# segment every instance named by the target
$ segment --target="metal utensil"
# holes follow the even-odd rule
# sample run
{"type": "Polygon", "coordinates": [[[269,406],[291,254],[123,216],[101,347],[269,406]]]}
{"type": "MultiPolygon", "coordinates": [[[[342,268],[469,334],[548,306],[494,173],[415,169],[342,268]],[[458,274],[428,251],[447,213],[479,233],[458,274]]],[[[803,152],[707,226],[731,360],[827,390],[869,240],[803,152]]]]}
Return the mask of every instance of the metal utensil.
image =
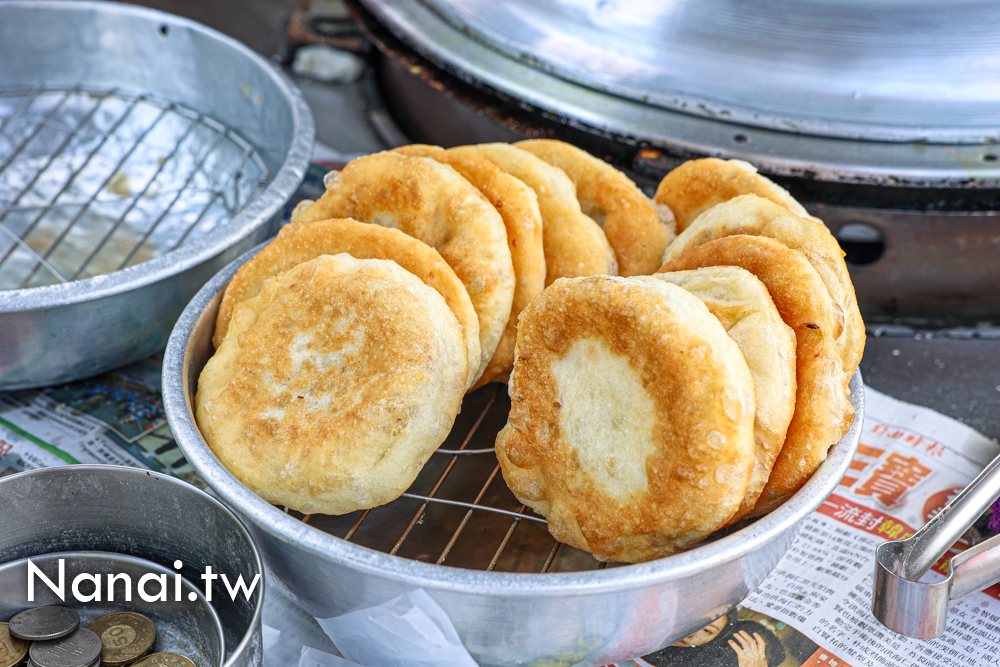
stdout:
{"type": "MultiPolygon", "coordinates": [[[[46,603],[73,606],[81,615],[84,626],[110,611],[139,611],[153,620],[160,634],[157,646],[173,637],[164,650],[188,653],[195,643],[204,657],[199,667],[262,667],[263,566],[255,545],[243,524],[230,510],[208,494],[176,478],[141,469],[99,465],[75,465],[34,470],[0,478],[0,515],[4,525],[0,535],[0,619],[5,619],[28,607],[46,603]],[[25,559],[30,558],[54,579],[58,557],[64,557],[67,574],[78,572],[148,572],[151,566],[164,574],[179,574],[188,582],[199,582],[209,565],[216,574],[240,575],[248,585],[257,575],[261,577],[249,598],[239,595],[231,597],[218,581],[208,610],[202,603],[176,605],[174,601],[147,603],[135,595],[130,605],[121,601],[79,604],[69,594],[63,603],[41,584],[37,588],[48,597],[27,600],[25,559]]],[[[189,603],[195,590],[187,584],[181,597],[189,603]]]]}
{"type": "Polygon", "coordinates": [[[747,526],[687,552],[652,562],[604,568],[589,555],[554,543],[538,517],[510,502],[512,497],[496,471],[491,445],[505,418],[504,393],[490,386],[468,396],[449,443],[425,467],[426,491],[416,490],[382,508],[343,517],[300,517],[268,504],[246,488],[218,461],[201,436],[191,412],[199,373],[213,351],[211,339],[222,291],[241,264],[255,254],[251,250],[207,283],[184,311],[168,343],[163,368],[164,407],[175,438],[189,460],[215,492],[245,517],[277,584],[308,612],[322,619],[378,604],[421,587],[448,613],[469,653],[483,666],[553,663],[563,665],[604,665],[647,654],[694,632],[736,605],[768,575],[788,549],[803,522],[837,486],[857,448],[864,411],[863,385],[859,374],[850,381],[855,423],[806,485],[779,509],[747,526]],[[435,551],[425,551],[431,540],[418,541],[417,533],[431,533],[435,551]],[[525,563],[539,565],[530,574],[520,566],[525,563]],[[367,535],[369,547],[355,543],[367,535]],[[498,561],[512,571],[498,571],[498,561]]]}
{"type": "Polygon", "coordinates": [[[11,288],[0,289],[0,391],[41,386],[78,379],[146,357],[162,348],[183,305],[207,279],[236,256],[274,233],[283,207],[303,178],[314,139],[313,119],[299,92],[274,66],[238,42],[194,22],[157,11],[111,2],[14,0],[0,3],[0,248],[0,275],[15,274],[11,288]],[[102,262],[114,272],[86,278],[102,262]],[[61,283],[40,286],[43,277],[61,283]]]}
{"type": "Polygon", "coordinates": [[[965,489],[922,528],[907,539],[882,543],[876,550],[872,611],[875,617],[888,628],[903,635],[921,639],[936,638],[945,631],[947,610],[972,595],[1000,581],[1000,535],[991,538],[953,557],[946,578],[939,582],[925,582],[920,580],[995,500],[1000,489],[1000,456],[987,466],[965,489]]]}

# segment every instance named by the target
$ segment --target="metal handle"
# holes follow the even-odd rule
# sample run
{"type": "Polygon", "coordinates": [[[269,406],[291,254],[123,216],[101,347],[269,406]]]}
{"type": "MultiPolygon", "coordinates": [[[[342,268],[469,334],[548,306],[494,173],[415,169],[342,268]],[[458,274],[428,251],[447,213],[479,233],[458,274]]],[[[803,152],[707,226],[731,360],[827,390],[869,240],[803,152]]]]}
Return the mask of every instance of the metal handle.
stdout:
{"type": "Polygon", "coordinates": [[[1000,536],[994,537],[954,557],[946,580],[934,584],[918,581],[975,522],[1000,494],[1000,456],[998,456],[950,503],[914,535],[904,540],[882,543],[876,550],[874,590],[872,612],[884,626],[901,634],[921,639],[937,637],[944,632],[947,608],[1000,580],[1000,548],[1000,536]]]}

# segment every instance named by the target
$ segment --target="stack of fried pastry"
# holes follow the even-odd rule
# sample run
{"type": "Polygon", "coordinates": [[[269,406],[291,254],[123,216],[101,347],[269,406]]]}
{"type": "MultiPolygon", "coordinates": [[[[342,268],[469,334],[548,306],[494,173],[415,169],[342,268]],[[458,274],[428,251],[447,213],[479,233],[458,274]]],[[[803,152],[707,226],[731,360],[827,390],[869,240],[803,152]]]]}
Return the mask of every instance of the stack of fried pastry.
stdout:
{"type": "Polygon", "coordinates": [[[558,279],[523,311],[518,322],[514,369],[510,377],[511,413],[495,448],[506,480],[519,500],[547,518],[551,535],[602,560],[639,562],[676,553],[726,525],[773,510],[802,487],[850,425],[853,417],[848,385],[864,350],[864,327],[840,247],[821,221],[810,216],[789,194],[743,162],[705,159],[685,163],[663,178],[654,199],[674,212],[679,236],[666,248],[660,269],[652,276],[558,279]]]}
{"type": "Polygon", "coordinates": [[[553,536],[605,560],[638,562],[678,552],[723,526],[773,510],[801,487],[852,422],[848,383],[861,358],[865,333],[840,248],[820,220],[810,216],[789,194],[742,162],[710,159],[687,162],[666,176],[651,200],[623,173],[563,141],[536,140],[445,149],[417,144],[360,158],[326,177],[327,191],[318,201],[301,203],[279,235],[238,271],[222,296],[213,337],[217,350],[201,372],[195,414],[205,439],[228,469],[262,498],[307,513],[341,514],[390,502],[405,491],[452,427],[465,393],[492,381],[510,381],[511,413],[495,447],[505,480],[518,499],[546,517],[553,536]]]}
{"type": "Polygon", "coordinates": [[[196,418],[207,443],[235,476],[264,499],[307,513],[341,514],[390,502],[404,491],[451,429],[465,392],[494,380],[505,381],[513,366],[518,316],[553,280],[570,277],[654,272],[674,232],[670,209],[649,199],[625,175],[579,149],[557,141],[529,141],[516,145],[490,144],[449,149],[416,145],[359,158],[326,178],[327,191],[318,201],[301,203],[276,238],[234,275],[221,300],[213,341],[217,349],[201,374],[196,400],[196,418]]]}

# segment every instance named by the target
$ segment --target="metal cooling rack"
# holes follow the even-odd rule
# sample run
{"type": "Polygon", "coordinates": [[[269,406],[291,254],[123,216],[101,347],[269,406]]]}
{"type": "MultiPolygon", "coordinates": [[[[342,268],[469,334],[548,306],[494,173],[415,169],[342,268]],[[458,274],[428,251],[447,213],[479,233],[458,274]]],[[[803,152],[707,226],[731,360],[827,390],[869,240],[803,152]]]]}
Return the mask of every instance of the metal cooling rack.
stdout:
{"type": "Polygon", "coordinates": [[[493,447],[497,433],[505,425],[510,408],[506,387],[494,383],[467,396],[449,438],[428,462],[411,487],[398,499],[386,505],[341,516],[305,515],[284,508],[287,513],[331,535],[390,554],[421,561],[477,570],[515,572],[563,572],[593,570],[617,565],[597,561],[590,554],[555,541],[548,533],[545,519],[524,506],[512,494],[503,479],[493,447]]]}
{"type": "Polygon", "coordinates": [[[0,289],[14,289],[62,283],[125,268],[171,251],[229,221],[269,183],[270,174],[253,146],[227,127],[193,110],[149,96],[76,87],[0,90],[0,289]]]}

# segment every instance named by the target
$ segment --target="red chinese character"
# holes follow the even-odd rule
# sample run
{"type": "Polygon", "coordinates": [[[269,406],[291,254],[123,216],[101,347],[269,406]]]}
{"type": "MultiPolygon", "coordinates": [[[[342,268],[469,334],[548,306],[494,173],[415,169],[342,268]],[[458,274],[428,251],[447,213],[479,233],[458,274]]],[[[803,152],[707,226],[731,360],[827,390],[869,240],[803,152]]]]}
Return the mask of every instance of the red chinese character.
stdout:
{"type": "Polygon", "coordinates": [[[864,496],[873,496],[885,506],[893,506],[904,493],[932,473],[931,469],[921,464],[916,457],[906,457],[893,452],[854,493],[864,496]]]}

